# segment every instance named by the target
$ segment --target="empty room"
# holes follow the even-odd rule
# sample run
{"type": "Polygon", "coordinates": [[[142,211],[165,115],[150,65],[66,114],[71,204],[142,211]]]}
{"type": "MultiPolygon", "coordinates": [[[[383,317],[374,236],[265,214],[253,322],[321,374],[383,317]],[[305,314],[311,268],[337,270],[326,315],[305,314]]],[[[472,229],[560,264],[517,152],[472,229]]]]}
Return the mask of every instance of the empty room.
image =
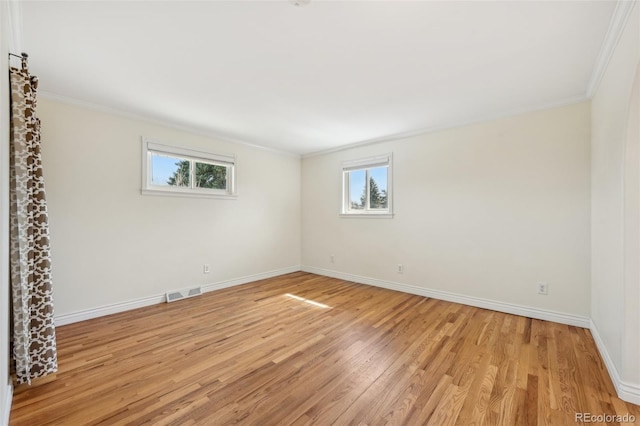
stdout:
{"type": "Polygon", "coordinates": [[[0,237],[3,255],[0,261],[0,425],[509,425],[640,424],[640,6],[637,1],[352,1],[348,0],[70,1],[0,1],[0,50],[7,77],[0,84],[0,237]]]}

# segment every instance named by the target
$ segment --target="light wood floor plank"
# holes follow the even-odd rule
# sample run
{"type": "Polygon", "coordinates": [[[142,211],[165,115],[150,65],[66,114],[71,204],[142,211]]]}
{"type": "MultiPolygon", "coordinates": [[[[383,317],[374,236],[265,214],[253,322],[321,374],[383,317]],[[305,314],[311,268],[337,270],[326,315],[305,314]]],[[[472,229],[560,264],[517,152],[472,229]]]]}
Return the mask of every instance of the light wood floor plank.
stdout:
{"type": "Polygon", "coordinates": [[[59,373],[15,389],[10,425],[209,425],[236,424],[259,425],[424,425],[574,425],[575,413],[634,415],[640,420],[640,407],[618,400],[589,330],[480,309],[300,272],[205,294],[200,297],[169,304],[162,304],[58,328],[59,373]]]}

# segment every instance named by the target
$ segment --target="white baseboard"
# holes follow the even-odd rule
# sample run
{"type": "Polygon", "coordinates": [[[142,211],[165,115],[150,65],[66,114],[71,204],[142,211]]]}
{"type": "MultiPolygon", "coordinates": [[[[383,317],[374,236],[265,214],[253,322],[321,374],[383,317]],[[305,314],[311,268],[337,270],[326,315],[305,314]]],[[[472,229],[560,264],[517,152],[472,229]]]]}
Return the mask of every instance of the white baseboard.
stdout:
{"type": "Polygon", "coordinates": [[[103,306],[67,314],[57,315],[54,316],[55,326],[61,326],[113,314],[126,311],[148,306],[161,303],[166,300],[165,294],[161,294],[137,299],[103,306]]]}
{"type": "MultiPolygon", "coordinates": [[[[55,320],[56,326],[60,326],[86,320],[113,314],[156,304],[162,303],[166,301],[166,293],[145,297],[89,309],[68,314],[56,315],[55,320]]],[[[203,292],[208,292],[264,279],[299,271],[301,270],[300,265],[290,267],[242,277],[201,286],[203,292]]]]}
{"type": "Polygon", "coordinates": [[[496,301],[437,290],[414,286],[406,284],[387,281],[331,270],[302,265],[302,271],[384,288],[441,300],[517,315],[560,323],[585,328],[589,328],[590,324],[590,319],[586,317],[508,303],[496,301]]]}
{"type": "Polygon", "coordinates": [[[202,286],[202,292],[208,292],[222,289],[251,282],[270,278],[295,272],[301,271],[300,265],[290,267],[272,271],[246,276],[240,278],[223,281],[202,286]]]}
{"type": "Polygon", "coordinates": [[[640,384],[634,384],[623,381],[620,376],[619,372],[612,359],[603,341],[593,320],[590,320],[590,330],[599,352],[603,359],[619,398],[625,401],[638,405],[640,405],[640,384]]]}
{"type": "MultiPolygon", "coordinates": [[[[604,344],[593,321],[586,317],[491,300],[469,296],[438,290],[430,289],[325,269],[308,266],[294,266],[290,267],[218,282],[201,286],[204,293],[303,270],[302,271],[407,293],[517,315],[571,325],[590,329],[596,344],[614,384],[619,397],[628,402],[640,405],[640,385],[628,383],[623,381],[604,344]]],[[[165,294],[162,294],[104,306],[55,317],[56,325],[63,325],[143,307],[165,302],[165,294]]],[[[9,385],[0,412],[0,425],[8,425],[13,393],[13,387],[9,385]]]]}
{"type": "Polygon", "coordinates": [[[0,425],[8,425],[9,423],[13,394],[13,385],[9,383],[6,387],[4,395],[5,395],[4,400],[0,402],[2,404],[0,408],[1,409],[0,414],[0,425]]]}

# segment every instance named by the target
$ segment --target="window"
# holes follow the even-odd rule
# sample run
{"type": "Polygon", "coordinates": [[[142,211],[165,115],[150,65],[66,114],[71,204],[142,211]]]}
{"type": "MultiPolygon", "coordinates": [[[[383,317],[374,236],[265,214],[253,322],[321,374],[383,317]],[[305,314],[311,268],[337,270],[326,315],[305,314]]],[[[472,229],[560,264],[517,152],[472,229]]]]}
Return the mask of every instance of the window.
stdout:
{"type": "Polygon", "coordinates": [[[142,194],[175,195],[201,197],[216,197],[235,198],[235,169],[236,161],[235,156],[209,153],[160,144],[143,137],[143,159],[142,194]]]}
{"type": "Polygon", "coordinates": [[[358,160],[347,161],[342,164],[343,184],[342,216],[349,216],[392,217],[392,153],[387,155],[358,160]]]}

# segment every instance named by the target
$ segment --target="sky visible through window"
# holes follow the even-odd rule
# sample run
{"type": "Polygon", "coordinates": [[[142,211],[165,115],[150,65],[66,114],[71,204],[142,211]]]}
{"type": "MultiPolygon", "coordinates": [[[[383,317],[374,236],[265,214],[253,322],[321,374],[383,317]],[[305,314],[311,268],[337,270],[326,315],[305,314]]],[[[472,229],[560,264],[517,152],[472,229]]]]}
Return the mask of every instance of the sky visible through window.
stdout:
{"type": "Polygon", "coordinates": [[[181,160],[179,158],[153,154],[152,157],[151,167],[152,169],[152,185],[167,185],[167,180],[172,176],[179,167],[175,165],[181,160]]]}
{"type": "MultiPolygon", "coordinates": [[[[354,170],[349,173],[350,195],[350,201],[353,203],[360,204],[362,195],[364,191],[366,175],[364,170],[354,170]]],[[[372,177],[380,190],[387,190],[387,167],[378,167],[369,169],[370,177],[372,177]]]]}

